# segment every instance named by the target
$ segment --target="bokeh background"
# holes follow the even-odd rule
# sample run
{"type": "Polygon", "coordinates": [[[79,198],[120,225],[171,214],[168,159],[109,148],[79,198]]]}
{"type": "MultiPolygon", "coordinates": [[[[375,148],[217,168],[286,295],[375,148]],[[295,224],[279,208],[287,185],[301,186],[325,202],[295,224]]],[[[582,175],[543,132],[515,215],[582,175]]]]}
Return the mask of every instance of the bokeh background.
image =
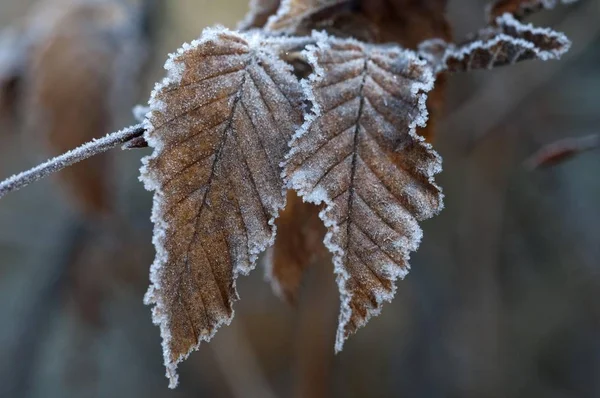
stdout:
{"type": "MultiPolygon", "coordinates": [[[[180,387],[169,391],[164,373],[158,328],[151,324],[150,309],[142,304],[154,251],[151,243],[150,196],[137,180],[139,160],[148,150],[118,151],[82,164],[71,174],[54,176],[3,198],[0,204],[0,397],[402,397],[435,398],[534,397],[551,398],[600,397],[600,151],[590,151],[550,168],[530,171],[523,163],[541,147],[562,138],[600,133],[600,1],[585,0],[533,17],[535,23],[566,32],[574,46],[561,61],[525,63],[500,69],[450,76],[445,112],[436,131],[435,146],[444,159],[444,170],[438,179],[446,194],[446,209],[437,217],[423,223],[424,238],[407,279],[399,283],[397,298],[348,341],[342,354],[332,354],[339,302],[330,263],[309,271],[296,307],[275,298],[260,268],[238,282],[240,296],[234,321],[180,366],[180,387]]],[[[26,79],[15,84],[15,97],[0,106],[17,106],[0,119],[0,176],[8,176],[93,137],[135,122],[130,108],[145,101],[155,81],[161,79],[165,55],[198,36],[204,27],[217,23],[233,28],[247,10],[246,0],[117,1],[106,14],[56,15],[62,1],[0,0],[0,29],[17,29],[11,40],[31,40],[36,62],[27,65],[26,79]],[[57,20],[66,33],[52,41],[40,39],[57,20]]],[[[448,10],[457,38],[482,26],[485,1],[454,0],[448,10]]],[[[0,44],[0,63],[13,54],[0,44]]]]}

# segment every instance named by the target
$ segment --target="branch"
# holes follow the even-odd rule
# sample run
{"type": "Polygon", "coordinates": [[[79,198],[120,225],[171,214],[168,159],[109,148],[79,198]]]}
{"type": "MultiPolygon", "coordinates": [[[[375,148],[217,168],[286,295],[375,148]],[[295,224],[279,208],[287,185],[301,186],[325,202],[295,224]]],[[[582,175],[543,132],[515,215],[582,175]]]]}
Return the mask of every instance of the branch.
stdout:
{"type": "Polygon", "coordinates": [[[108,150],[123,144],[131,140],[142,136],[145,130],[140,123],[138,124],[113,133],[109,134],[102,138],[91,141],[81,146],[45,162],[31,169],[18,174],[0,182],[0,198],[10,192],[15,191],[47,176],[61,170],[78,162],[107,151],[108,150]]]}
{"type": "Polygon", "coordinates": [[[543,147],[534,154],[525,162],[525,166],[530,170],[532,170],[554,166],[572,158],[584,152],[600,147],[600,135],[596,134],[574,138],[566,138],[552,143],[543,147]]]}

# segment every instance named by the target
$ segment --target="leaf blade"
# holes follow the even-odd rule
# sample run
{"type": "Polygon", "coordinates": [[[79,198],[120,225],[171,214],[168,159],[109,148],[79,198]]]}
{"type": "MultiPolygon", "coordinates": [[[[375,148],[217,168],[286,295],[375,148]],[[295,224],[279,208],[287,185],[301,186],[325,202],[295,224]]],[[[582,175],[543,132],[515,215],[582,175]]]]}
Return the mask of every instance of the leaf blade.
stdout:
{"type": "Polygon", "coordinates": [[[489,69],[532,59],[547,60],[558,59],[569,50],[571,43],[565,35],[548,28],[537,28],[529,24],[524,24],[509,14],[505,14],[496,18],[494,26],[481,30],[475,38],[457,46],[449,45],[443,57],[442,63],[449,71],[468,71],[474,69],[489,69]]]}
{"type": "Polygon", "coordinates": [[[279,167],[287,148],[287,141],[302,119],[302,95],[299,84],[287,66],[277,59],[268,39],[216,29],[207,29],[200,39],[171,56],[166,66],[171,74],[152,94],[145,139],[156,151],[144,160],[142,179],[148,188],[155,191],[153,214],[157,255],[151,271],[152,284],[146,296],[145,303],[154,304],[153,319],[161,328],[166,366],[171,388],[177,385],[176,366],[203,340],[209,341],[219,326],[230,322],[233,315],[233,303],[237,298],[235,281],[238,274],[246,274],[253,268],[258,254],[273,242],[275,232],[274,221],[285,202],[284,189],[279,167]]]}
{"type": "Polygon", "coordinates": [[[317,72],[306,85],[308,98],[313,98],[315,114],[293,138],[285,173],[291,185],[306,201],[327,205],[320,215],[328,229],[325,244],[333,254],[338,286],[343,299],[335,350],[341,350],[344,340],[380,311],[383,302],[391,300],[395,291],[394,280],[407,274],[408,253],[417,248],[422,234],[417,222],[438,213],[442,206],[440,189],[433,182],[433,175],[441,169],[440,157],[414,131],[426,122],[425,93],[433,87],[433,72],[410,51],[396,48],[386,49],[370,46],[351,40],[338,40],[320,36],[319,45],[310,49],[306,56],[317,72]],[[325,107],[334,98],[338,98],[336,105],[325,107]]]}

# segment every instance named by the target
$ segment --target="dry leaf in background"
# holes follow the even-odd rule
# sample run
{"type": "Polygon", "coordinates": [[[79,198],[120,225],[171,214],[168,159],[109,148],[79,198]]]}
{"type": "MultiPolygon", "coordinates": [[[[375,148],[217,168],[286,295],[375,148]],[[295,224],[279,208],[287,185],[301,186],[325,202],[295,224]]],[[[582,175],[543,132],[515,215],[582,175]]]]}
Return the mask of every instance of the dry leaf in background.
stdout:
{"type": "MultiPolygon", "coordinates": [[[[142,59],[140,52],[139,21],[121,0],[58,0],[41,3],[29,19],[24,33],[29,42],[26,61],[23,66],[19,96],[23,99],[20,104],[27,134],[46,137],[54,152],[60,153],[90,140],[101,137],[114,128],[115,110],[129,104],[127,100],[133,91],[135,76],[142,59]]],[[[89,215],[110,213],[112,204],[110,163],[110,154],[104,154],[68,169],[61,175],[83,211],[89,215]]]]}
{"type": "Polygon", "coordinates": [[[475,69],[491,69],[495,67],[511,64],[526,60],[537,59],[544,60],[557,59],[569,49],[571,44],[564,34],[545,28],[536,28],[529,24],[522,24],[508,13],[496,19],[494,27],[490,27],[479,32],[475,38],[459,46],[449,45],[442,61],[446,68],[451,71],[467,71],[475,69]]]}
{"type": "Polygon", "coordinates": [[[274,15],[279,7],[280,3],[280,0],[250,0],[249,7],[249,11],[246,16],[241,22],[239,26],[239,30],[246,30],[254,28],[261,28],[265,26],[270,16],[274,15]]]}
{"type": "Polygon", "coordinates": [[[287,196],[286,206],[276,222],[277,230],[277,235],[274,246],[269,249],[265,258],[266,273],[277,295],[292,303],[296,303],[298,292],[306,269],[311,266],[327,266],[331,259],[323,243],[326,230],[318,215],[319,211],[318,207],[304,201],[290,190],[287,196]]]}
{"type": "Polygon", "coordinates": [[[320,216],[329,230],[325,242],[333,257],[342,303],[336,346],[336,350],[341,350],[345,338],[367,322],[370,317],[380,311],[383,301],[390,301],[395,291],[394,281],[407,273],[409,252],[417,249],[422,233],[417,222],[430,217],[442,209],[440,189],[432,182],[433,175],[441,170],[441,159],[415,132],[417,126],[423,126],[427,120],[426,93],[433,87],[433,75],[426,63],[409,50],[379,48],[359,43],[320,36],[318,46],[308,51],[307,58],[312,61],[317,75],[312,77],[312,89],[308,96],[314,101],[316,118],[292,143],[286,173],[292,187],[307,201],[328,206],[320,216]]]}
{"type": "Polygon", "coordinates": [[[154,321],[161,326],[165,359],[172,387],[177,384],[176,365],[203,340],[209,340],[220,325],[230,322],[233,313],[232,304],[237,298],[235,280],[238,275],[248,273],[254,266],[257,256],[274,241],[274,220],[285,204],[285,194],[280,165],[288,149],[287,144],[292,135],[302,122],[302,90],[290,67],[278,58],[278,40],[214,29],[206,29],[199,40],[185,46],[168,60],[169,77],[155,89],[150,103],[151,109],[145,139],[155,150],[152,156],[145,158],[142,176],[147,188],[155,191],[153,214],[157,255],[151,274],[152,285],[147,293],[146,302],[154,304],[154,321]]]}
{"type": "Polygon", "coordinates": [[[554,142],[543,147],[531,156],[525,163],[529,170],[533,170],[541,168],[551,167],[564,162],[576,156],[588,151],[600,148],[600,135],[596,134],[574,138],[567,138],[554,142]]]}
{"type": "MultiPolygon", "coordinates": [[[[451,43],[452,33],[450,25],[446,17],[447,0],[424,0],[420,1],[404,0],[379,0],[373,1],[363,0],[365,12],[368,18],[376,24],[380,33],[379,42],[396,42],[409,49],[417,50],[420,43],[429,40],[439,40],[451,43]]],[[[430,143],[434,140],[437,122],[444,110],[445,96],[447,81],[445,73],[438,73],[434,87],[428,95],[427,102],[427,107],[429,114],[427,125],[418,129],[418,134],[424,137],[430,143]]]]}
{"type": "Polygon", "coordinates": [[[446,0],[409,1],[411,0],[287,0],[282,2],[280,7],[275,15],[271,17],[266,25],[267,30],[298,35],[310,34],[313,29],[324,30],[339,37],[353,37],[367,42],[380,43],[396,43],[408,48],[416,48],[419,43],[426,39],[437,38],[450,39],[450,27],[445,17],[446,0]]]}
{"type": "Polygon", "coordinates": [[[271,15],[265,26],[266,30],[277,31],[283,31],[293,33],[295,33],[301,23],[312,15],[319,10],[336,4],[337,3],[348,3],[348,1],[338,0],[281,0],[275,14],[271,15]]]}
{"type": "Polygon", "coordinates": [[[544,9],[552,9],[559,3],[573,3],[578,0],[499,0],[489,6],[488,13],[489,22],[493,22],[498,17],[506,13],[512,14],[515,18],[520,20],[529,15],[544,9]]]}

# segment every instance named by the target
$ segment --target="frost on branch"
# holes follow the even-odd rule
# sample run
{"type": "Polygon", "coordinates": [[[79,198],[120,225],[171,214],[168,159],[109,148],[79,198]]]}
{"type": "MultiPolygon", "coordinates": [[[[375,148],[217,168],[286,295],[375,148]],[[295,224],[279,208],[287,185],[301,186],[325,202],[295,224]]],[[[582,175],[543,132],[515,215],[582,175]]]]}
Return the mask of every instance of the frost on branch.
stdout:
{"type": "Polygon", "coordinates": [[[151,270],[151,286],[146,296],[146,303],[155,305],[153,312],[154,322],[160,325],[167,373],[173,388],[177,383],[176,366],[203,340],[209,340],[220,325],[230,322],[233,315],[232,302],[237,299],[235,281],[238,274],[246,274],[253,268],[258,255],[274,241],[274,221],[286,201],[280,167],[288,148],[288,140],[302,122],[302,90],[290,67],[276,57],[277,39],[267,39],[257,35],[241,34],[221,29],[206,29],[199,40],[187,45],[171,56],[166,65],[170,75],[154,89],[151,97],[145,139],[155,152],[143,160],[142,179],[148,189],[155,191],[152,219],[155,224],[154,239],[157,255],[151,270]]]}
{"type": "Polygon", "coordinates": [[[342,299],[336,347],[339,352],[347,337],[380,311],[383,302],[392,300],[395,290],[394,281],[408,272],[409,253],[417,249],[422,233],[418,222],[431,217],[442,209],[442,195],[439,187],[433,183],[433,176],[441,170],[441,158],[415,132],[417,126],[423,126],[427,120],[426,93],[433,87],[433,75],[429,67],[412,52],[395,47],[376,47],[349,40],[321,37],[318,46],[310,49],[306,56],[311,61],[316,72],[305,86],[307,96],[314,101],[314,114],[292,140],[290,154],[286,166],[286,174],[291,186],[307,201],[327,205],[320,215],[328,230],[324,243],[333,254],[337,280],[342,299]]]}
{"type": "Polygon", "coordinates": [[[495,67],[511,64],[526,60],[537,59],[542,60],[559,59],[570,47],[570,42],[565,35],[547,28],[537,28],[529,24],[523,24],[509,14],[504,14],[496,19],[495,27],[490,27],[479,32],[475,38],[459,46],[449,45],[441,62],[449,71],[468,71],[474,69],[491,69],[495,67]]]}

